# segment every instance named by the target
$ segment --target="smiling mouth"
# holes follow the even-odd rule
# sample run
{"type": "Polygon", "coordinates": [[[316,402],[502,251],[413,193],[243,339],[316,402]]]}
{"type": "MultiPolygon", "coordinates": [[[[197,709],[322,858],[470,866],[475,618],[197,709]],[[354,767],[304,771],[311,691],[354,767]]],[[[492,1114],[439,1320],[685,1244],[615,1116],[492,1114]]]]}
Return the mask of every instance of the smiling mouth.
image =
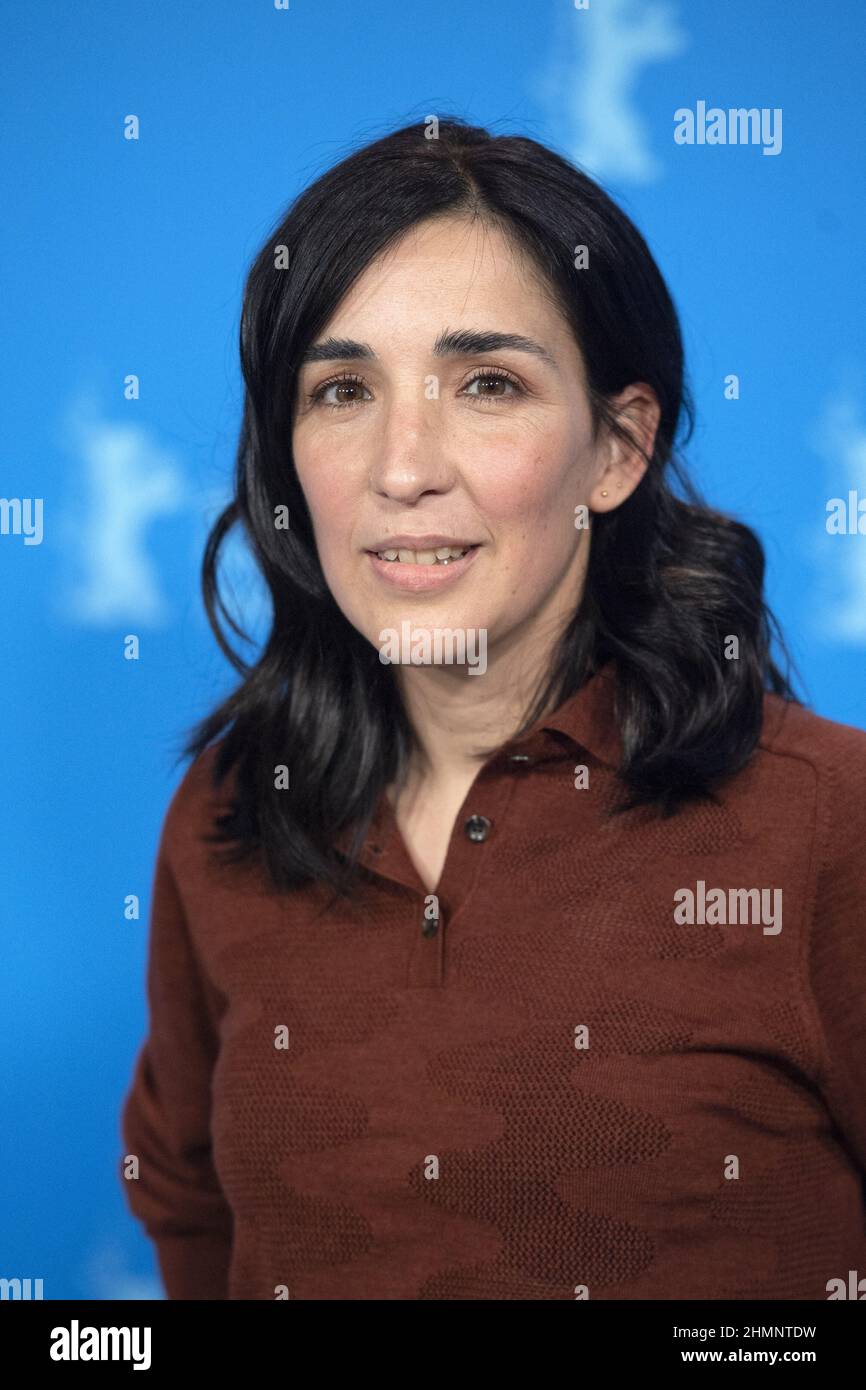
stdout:
{"type": "Polygon", "coordinates": [[[478,546],[464,547],[440,547],[428,550],[413,550],[402,548],[389,548],[382,551],[371,551],[378,559],[397,565],[406,564],[434,567],[447,565],[463,557],[478,546]]]}

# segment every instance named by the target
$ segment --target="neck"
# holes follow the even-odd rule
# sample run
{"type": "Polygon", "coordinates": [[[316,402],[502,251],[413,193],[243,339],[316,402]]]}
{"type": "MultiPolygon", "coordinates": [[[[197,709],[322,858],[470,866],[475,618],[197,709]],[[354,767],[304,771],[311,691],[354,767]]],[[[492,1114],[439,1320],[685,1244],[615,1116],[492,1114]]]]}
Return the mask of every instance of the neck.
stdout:
{"type": "MultiPolygon", "coordinates": [[[[545,672],[550,669],[557,633],[551,633],[546,642],[537,638],[532,647],[494,653],[483,675],[471,675],[464,666],[401,666],[397,672],[401,695],[417,741],[403,785],[443,790],[471,780],[493,751],[509,740],[523,723],[545,672]]],[[[388,794],[395,800],[396,788],[388,794]]]]}

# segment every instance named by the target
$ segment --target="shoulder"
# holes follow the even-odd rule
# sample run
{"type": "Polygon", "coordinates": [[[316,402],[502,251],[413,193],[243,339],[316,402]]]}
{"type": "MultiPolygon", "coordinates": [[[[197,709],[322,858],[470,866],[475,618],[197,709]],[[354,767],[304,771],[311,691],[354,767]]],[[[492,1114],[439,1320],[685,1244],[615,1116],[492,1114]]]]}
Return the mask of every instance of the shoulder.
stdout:
{"type": "Polygon", "coordinates": [[[764,714],[760,745],[777,752],[810,757],[816,754],[822,756],[848,752],[866,759],[866,730],[819,715],[807,707],[765,691],[764,698],[764,714]]]}
{"type": "Polygon", "coordinates": [[[866,730],[821,716],[806,707],[783,699],[771,693],[765,693],[763,727],[758,747],[771,762],[799,766],[807,775],[805,785],[811,786],[819,826],[838,844],[853,844],[855,837],[866,835],[866,730]]]}
{"type": "Polygon", "coordinates": [[[866,730],[821,716],[806,707],[783,699],[773,693],[765,693],[763,724],[758,746],[780,757],[797,757],[816,764],[819,770],[829,766],[847,769],[850,776],[863,775],[866,770],[866,730]]]}
{"type": "Polygon", "coordinates": [[[228,810],[232,800],[234,778],[231,771],[220,779],[220,756],[225,744],[225,735],[211,744],[192,760],[181,777],[170,798],[163,818],[160,849],[174,861],[185,858],[201,844],[202,837],[213,832],[216,817],[228,810]]]}

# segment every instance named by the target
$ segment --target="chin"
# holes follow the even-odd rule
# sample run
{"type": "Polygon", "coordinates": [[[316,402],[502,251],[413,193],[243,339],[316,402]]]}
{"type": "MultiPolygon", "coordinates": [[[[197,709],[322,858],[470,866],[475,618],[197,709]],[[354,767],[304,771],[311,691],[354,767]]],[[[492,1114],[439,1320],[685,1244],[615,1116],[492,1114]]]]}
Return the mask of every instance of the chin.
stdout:
{"type": "Polygon", "coordinates": [[[417,602],[390,606],[380,610],[373,625],[367,613],[363,631],[377,651],[390,650],[392,657],[389,664],[415,666],[474,667],[474,674],[482,674],[487,665],[488,633],[486,621],[462,610],[457,612],[445,605],[423,605],[417,602]],[[420,654],[421,660],[411,660],[412,654],[420,654]]]}

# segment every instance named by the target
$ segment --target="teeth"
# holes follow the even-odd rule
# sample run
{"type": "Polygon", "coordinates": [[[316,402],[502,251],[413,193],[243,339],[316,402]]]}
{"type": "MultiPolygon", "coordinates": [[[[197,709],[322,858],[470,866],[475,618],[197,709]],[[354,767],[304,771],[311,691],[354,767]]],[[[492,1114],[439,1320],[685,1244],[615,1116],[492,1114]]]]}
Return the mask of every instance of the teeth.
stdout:
{"type": "Polygon", "coordinates": [[[447,564],[465,554],[467,549],[456,547],[441,547],[435,550],[423,550],[415,551],[407,549],[389,549],[378,553],[378,557],[387,561],[417,564],[422,565],[447,564]]]}

